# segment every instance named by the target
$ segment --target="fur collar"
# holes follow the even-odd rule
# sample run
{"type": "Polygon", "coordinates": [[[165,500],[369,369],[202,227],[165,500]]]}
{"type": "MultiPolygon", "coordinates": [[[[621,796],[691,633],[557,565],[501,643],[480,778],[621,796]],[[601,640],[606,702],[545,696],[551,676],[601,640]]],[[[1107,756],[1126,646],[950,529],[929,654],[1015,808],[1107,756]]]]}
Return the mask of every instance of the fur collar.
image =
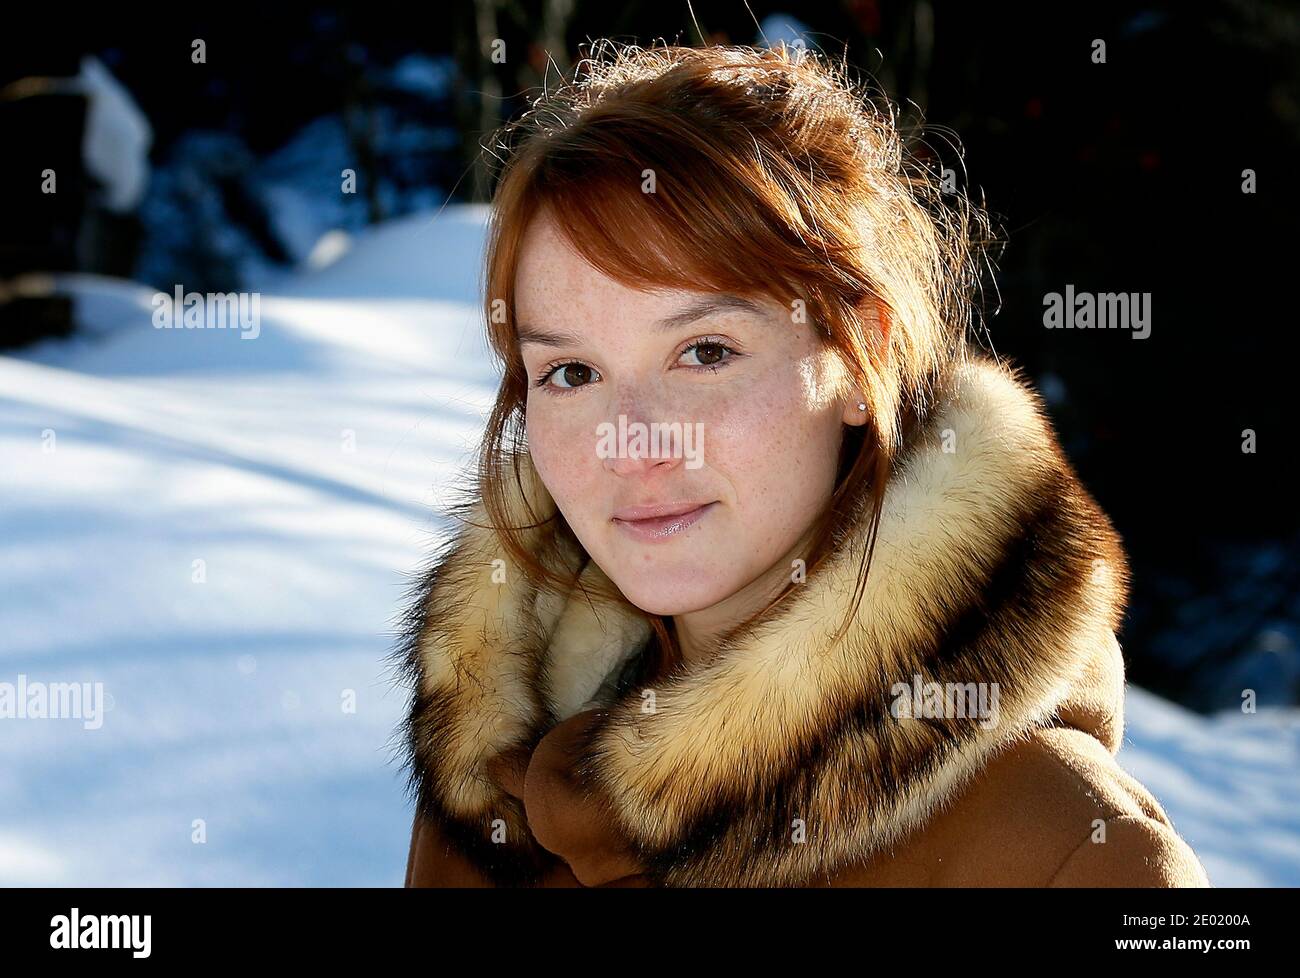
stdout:
{"type": "MultiPolygon", "coordinates": [[[[844,619],[854,589],[867,525],[797,590],[776,619],[732,639],[715,659],[656,686],[656,710],[644,713],[639,688],[609,702],[607,679],[645,644],[649,628],[632,607],[538,594],[505,559],[479,503],[421,582],[401,652],[415,694],[404,733],[417,805],[468,856],[499,882],[526,882],[546,854],[488,842],[493,820],[505,819],[509,839],[528,839],[522,807],[486,775],[486,762],[503,751],[533,744],[554,724],[585,709],[600,708],[574,771],[610,814],[655,882],[666,885],[801,885],[890,846],[926,820],[996,753],[1043,725],[1066,723],[1086,729],[1115,752],[1121,733],[1122,662],[1114,637],[1127,599],[1128,568],[1119,537],[1066,462],[1039,398],[1019,371],[979,354],[959,366],[901,454],[887,489],[873,562],[853,627],[834,649],[828,638],[844,619]],[[895,716],[896,683],[997,683],[997,721],[895,716]],[[809,844],[790,845],[795,820],[801,820],[809,844]]],[[[599,567],[538,531],[536,551],[582,573],[582,581],[604,580],[599,567]]],[[[555,508],[525,456],[522,475],[542,516],[555,508]]]]}

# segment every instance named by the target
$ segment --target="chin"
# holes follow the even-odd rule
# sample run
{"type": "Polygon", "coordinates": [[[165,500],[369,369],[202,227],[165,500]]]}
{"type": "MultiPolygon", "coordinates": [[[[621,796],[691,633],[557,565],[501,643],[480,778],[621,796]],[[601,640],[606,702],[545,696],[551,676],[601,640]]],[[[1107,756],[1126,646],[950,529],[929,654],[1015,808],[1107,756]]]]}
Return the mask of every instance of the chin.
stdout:
{"type": "Polygon", "coordinates": [[[623,568],[619,576],[609,575],[625,598],[639,609],[651,615],[670,616],[690,613],[710,607],[728,597],[730,592],[714,583],[705,585],[700,582],[717,580],[690,567],[678,572],[666,572],[656,569],[651,565],[638,570],[623,568]]]}

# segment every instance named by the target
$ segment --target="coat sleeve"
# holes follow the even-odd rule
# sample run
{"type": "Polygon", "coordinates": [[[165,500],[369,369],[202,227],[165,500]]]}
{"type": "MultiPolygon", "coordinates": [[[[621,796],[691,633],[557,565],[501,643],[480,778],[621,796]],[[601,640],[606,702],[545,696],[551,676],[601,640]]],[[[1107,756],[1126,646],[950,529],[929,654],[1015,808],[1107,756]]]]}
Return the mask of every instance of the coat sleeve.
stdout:
{"type": "Polygon", "coordinates": [[[562,859],[573,875],[585,887],[647,887],[651,884],[641,864],[597,797],[576,780],[574,772],[580,744],[584,735],[602,711],[590,710],[579,713],[555,726],[537,745],[530,759],[523,779],[522,794],[531,831],[539,844],[562,859]]]}
{"type": "Polygon", "coordinates": [[[1118,816],[1106,821],[1106,842],[1094,842],[1090,836],[1077,846],[1048,883],[1049,887],[1066,888],[1133,887],[1209,887],[1210,883],[1203,867],[1191,848],[1170,826],[1151,818],[1136,816],[1118,816]]]}
{"type": "Polygon", "coordinates": [[[416,887],[489,888],[494,884],[466,858],[451,846],[437,825],[418,814],[414,818],[404,886],[408,888],[416,887]]]}
{"type": "MultiPolygon", "coordinates": [[[[414,816],[404,884],[406,888],[494,888],[498,885],[476,864],[450,843],[444,830],[438,823],[417,812],[414,816]]],[[[487,765],[488,774],[510,795],[522,796],[522,785],[528,754],[526,750],[517,749],[504,752],[491,759],[487,765]]],[[[570,885],[562,879],[562,874],[553,873],[543,881],[548,885],[570,885]]]]}
{"type": "MultiPolygon", "coordinates": [[[[571,779],[574,744],[599,711],[583,712],[555,726],[533,749],[516,748],[496,756],[487,763],[488,775],[507,793],[524,802],[531,840],[549,855],[552,864],[542,869],[535,885],[546,887],[647,887],[651,885],[642,868],[596,802],[571,779]]],[[[498,884],[451,843],[442,829],[435,821],[417,813],[414,817],[404,885],[410,887],[492,888],[498,884]]]]}

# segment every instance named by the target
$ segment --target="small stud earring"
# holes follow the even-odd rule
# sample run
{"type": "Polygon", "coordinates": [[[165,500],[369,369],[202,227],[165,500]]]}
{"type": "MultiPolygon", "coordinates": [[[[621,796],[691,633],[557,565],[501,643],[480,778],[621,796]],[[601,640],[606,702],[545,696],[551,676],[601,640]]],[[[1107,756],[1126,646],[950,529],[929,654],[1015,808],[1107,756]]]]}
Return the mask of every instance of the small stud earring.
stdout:
{"type": "Polygon", "coordinates": [[[863,402],[859,402],[857,406],[859,411],[866,411],[867,405],[863,402]]]}

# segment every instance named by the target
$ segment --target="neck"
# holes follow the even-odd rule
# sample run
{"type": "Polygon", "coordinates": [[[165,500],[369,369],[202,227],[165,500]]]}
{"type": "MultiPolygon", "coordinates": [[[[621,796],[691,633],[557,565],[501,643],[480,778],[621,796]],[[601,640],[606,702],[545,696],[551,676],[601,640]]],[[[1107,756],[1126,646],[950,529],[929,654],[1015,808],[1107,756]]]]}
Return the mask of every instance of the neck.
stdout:
{"type": "Polygon", "coordinates": [[[810,527],[792,548],[761,575],[724,600],[707,608],[674,616],[673,621],[683,664],[688,668],[709,661],[718,650],[723,640],[732,629],[757,613],[780,594],[783,588],[790,582],[795,571],[794,561],[802,556],[805,560],[812,531],[810,527]]]}

